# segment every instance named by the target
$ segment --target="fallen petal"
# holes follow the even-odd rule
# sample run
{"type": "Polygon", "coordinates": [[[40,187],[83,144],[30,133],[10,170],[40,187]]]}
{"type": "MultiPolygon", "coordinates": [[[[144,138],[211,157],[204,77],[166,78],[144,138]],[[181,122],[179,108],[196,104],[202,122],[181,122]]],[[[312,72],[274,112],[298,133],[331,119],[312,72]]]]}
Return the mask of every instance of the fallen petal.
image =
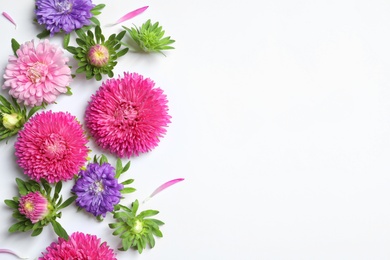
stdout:
{"type": "Polygon", "coordinates": [[[19,256],[19,255],[12,251],[7,249],[0,249],[0,254],[3,253],[5,253],[13,255],[20,259],[27,259],[29,258],[24,258],[19,256]]]}
{"type": "Polygon", "coordinates": [[[184,180],[184,178],[180,178],[172,180],[171,180],[165,183],[160,186],[147,198],[142,202],[144,203],[151,198],[162,191],[171,186],[174,184],[175,184],[184,180]]]}
{"type": "Polygon", "coordinates": [[[118,24],[125,21],[130,19],[140,14],[145,11],[148,7],[149,6],[145,6],[130,12],[125,15],[115,22],[114,24],[118,24]]]}
{"type": "Polygon", "coordinates": [[[17,27],[16,23],[12,18],[10,15],[5,12],[3,12],[2,15],[6,18],[13,24],[15,25],[15,29],[17,27]]]}

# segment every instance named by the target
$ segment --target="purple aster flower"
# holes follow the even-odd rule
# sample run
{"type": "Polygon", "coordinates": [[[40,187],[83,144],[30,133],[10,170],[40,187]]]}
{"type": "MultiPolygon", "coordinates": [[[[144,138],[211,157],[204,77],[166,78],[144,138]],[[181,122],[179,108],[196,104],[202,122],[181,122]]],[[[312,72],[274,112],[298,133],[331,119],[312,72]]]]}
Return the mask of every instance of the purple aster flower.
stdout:
{"type": "Polygon", "coordinates": [[[85,171],[80,171],[78,179],[72,190],[77,196],[76,203],[79,207],[83,208],[88,212],[96,216],[101,216],[105,217],[106,213],[113,211],[115,205],[119,203],[121,198],[121,193],[119,192],[123,189],[123,185],[118,183],[118,181],[115,177],[115,168],[108,163],[104,163],[101,165],[98,163],[89,163],[85,171]]]}
{"type": "Polygon", "coordinates": [[[36,0],[36,14],[38,23],[45,25],[47,30],[50,31],[50,35],[52,36],[62,30],[66,33],[69,33],[86,25],[90,25],[90,18],[93,16],[91,12],[94,6],[91,0],[36,0]]]}

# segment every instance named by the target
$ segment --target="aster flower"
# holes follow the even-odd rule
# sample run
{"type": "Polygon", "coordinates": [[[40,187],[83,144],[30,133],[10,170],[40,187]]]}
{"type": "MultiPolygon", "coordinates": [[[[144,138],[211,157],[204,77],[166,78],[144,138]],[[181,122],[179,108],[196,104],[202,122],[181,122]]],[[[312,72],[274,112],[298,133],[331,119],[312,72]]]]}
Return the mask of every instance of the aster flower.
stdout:
{"type": "Polygon", "coordinates": [[[86,110],[85,122],[90,133],[100,147],[109,151],[119,157],[128,157],[149,151],[158,145],[160,139],[166,132],[166,128],[171,119],[168,114],[167,99],[160,88],[154,88],[155,83],[150,79],[142,76],[136,73],[125,73],[123,78],[111,79],[107,80],[92,97],[86,110]]]}
{"type": "Polygon", "coordinates": [[[0,94],[0,141],[8,138],[17,134],[19,130],[23,127],[24,123],[37,111],[43,107],[39,106],[36,106],[28,110],[24,105],[20,106],[17,102],[16,99],[12,98],[12,103],[10,102],[4,97],[0,94]]]}
{"type": "Polygon", "coordinates": [[[124,185],[132,183],[132,178],[122,183],[118,183],[118,179],[121,174],[127,171],[130,165],[130,162],[123,168],[120,160],[117,161],[117,170],[107,162],[107,158],[103,155],[101,155],[99,163],[96,155],[93,163],[89,163],[85,170],[80,171],[78,178],[71,191],[77,195],[76,204],[83,209],[97,217],[105,217],[107,212],[111,212],[114,210],[114,206],[117,205],[122,197],[122,193],[129,193],[136,190],[133,188],[124,188],[124,185]]]}
{"type": "Polygon", "coordinates": [[[116,59],[124,55],[128,52],[128,48],[120,50],[121,46],[121,40],[126,32],[122,31],[117,35],[113,34],[106,40],[101,30],[100,26],[95,26],[94,34],[90,29],[86,32],[79,30],[75,31],[79,37],[75,40],[79,47],[67,46],[66,49],[73,54],[75,59],[79,61],[76,73],[85,73],[87,79],[95,78],[97,80],[102,80],[102,74],[106,74],[110,77],[113,77],[113,70],[117,63],[116,59]]]}
{"type": "Polygon", "coordinates": [[[12,215],[18,222],[14,224],[8,229],[10,233],[18,231],[23,232],[28,231],[32,231],[31,236],[38,236],[46,225],[51,224],[54,230],[57,235],[66,239],[68,238],[67,231],[58,223],[56,219],[61,217],[61,213],[60,210],[70,205],[75,200],[75,196],[70,197],[66,201],[62,202],[62,196],[59,195],[62,188],[62,183],[58,182],[54,187],[54,193],[53,188],[46,180],[42,179],[40,184],[33,180],[26,181],[16,178],[16,181],[20,196],[18,197],[13,197],[13,199],[4,201],[7,206],[14,210],[13,215],[12,215]]]}
{"type": "Polygon", "coordinates": [[[170,36],[164,37],[165,32],[159,24],[158,22],[153,24],[150,19],[140,27],[134,27],[130,29],[124,26],[123,27],[128,33],[130,36],[140,48],[143,52],[157,52],[162,53],[163,50],[175,49],[170,45],[175,42],[170,36]]]}
{"type": "Polygon", "coordinates": [[[105,6],[101,5],[94,7],[91,0],[36,0],[36,18],[38,23],[45,26],[46,30],[38,36],[43,37],[49,35],[51,36],[62,31],[68,34],[73,31],[91,24],[91,21],[96,22],[96,18],[93,17],[94,11],[97,12],[105,6]]]}
{"type": "Polygon", "coordinates": [[[112,234],[120,237],[122,241],[122,246],[119,250],[127,251],[130,248],[136,248],[140,254],[146,247],[147,243],[151,249],[155,246],[155,240],[154,236],[161,237],[163,236],[158,226],[165,224],[161,221],[150,217],[157,215],[159,212],[155,210],[149,210],[143,211],[137,215],[137,211],[139,206],[138,200],[135,200],[132,204],[131,208],[126,207],[120,204],[116,206],[117,210],[114,214],[114,218],[118,222],[109,224],[110,229],[111,228],[116,230],[112,234]]]}
{"type": "Polygon", "coordinates": [[[19,131],[19,135],[15,145],[17,161],[19,165],[30,178],[37,181],[44,179],[51,183],[73,179],[72,178],[86,162],[88,154],[88,149],[86,145],[88,141],[80,124],[75,117],[68,113],[47,111],[39,113],[33,117],[25,124],[23,129],[19,131]]]}
{"type": "Polygon", "coordinates": [[[9,57],[3,78],[5,79],[3,89],[9,89],[9,94],[16,99],[19,103],[23,103],[27,106],[39,106],[43,104],[49,104],[54,103],[58,95],[68,92],[68,86],[72,79],[70,67],[67,64],[69,60],[60,48],[52,44],[47,40],[40,42],[35,46],[34,40],[25,43],[20,46],[13,38],[12,45],[15,55],[9,57]]]}
{"type": "Polygon", "coordinates": [[[49,207],[49,203],[47,199],[38,191],[34,192],[31,192],[21,197],[19,201],[19,212],[27,217],[34,224],[42,220],[48,215],[50,211],[48,205],[49,207]]]}
{"type": "Polygon", "coordinates": [[[106,242],[101,242],[100,238],[94,235],[86,234],[80,232],[76,232],[70,235],[68,240],[62,239],[64,238],[59,238],[57,243],[53,242],[50,246],[46,248],[46,252],[41,253],[44,255],[38,259],[40,260],[67,259],[80,259],[103,260],[116,260],[115,254],[113,250],[108,246],[106,242]]]}

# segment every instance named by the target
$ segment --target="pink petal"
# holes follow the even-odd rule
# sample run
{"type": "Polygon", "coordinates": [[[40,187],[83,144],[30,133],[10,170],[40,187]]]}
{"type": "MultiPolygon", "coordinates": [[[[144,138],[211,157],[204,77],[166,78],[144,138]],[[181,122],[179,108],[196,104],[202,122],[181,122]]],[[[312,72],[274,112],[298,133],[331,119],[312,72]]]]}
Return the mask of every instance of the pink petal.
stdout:
{"type": "Polygon", "coordinates": [[[8,19],[11,23],[15,25],[15,29],[16,27],[17,26],[15,22],[10,15],[5,12],[3,12],[2,15],[8,19]]]}
{"type": "Polygon", "coordinates": [[[151,198],[165,189],[171,186],[172,185],[173,185],[184,180],[184,178],[177,178],[179,179],[175,179],[167,182],[158,187],[148,198],[144,200],[144,203],[151,198]]]}
{"type": "Polygon", "coordinates": [[[0,249],[0,254],[3,253],[5,253],[13,255],[19,258],[20,259],[29,259],[27,258],[23,258],[18,255],[14,252],[10,250],[6,249],[0,249]]]}
{"type": "Polygon", "coordinates": [[[130,12],[125,15],[115,22],[114,24],[118,24],[125,21],[130,19],[140,14],[145,11],[148,7],[149,6],[145,6],[130,12]]]}

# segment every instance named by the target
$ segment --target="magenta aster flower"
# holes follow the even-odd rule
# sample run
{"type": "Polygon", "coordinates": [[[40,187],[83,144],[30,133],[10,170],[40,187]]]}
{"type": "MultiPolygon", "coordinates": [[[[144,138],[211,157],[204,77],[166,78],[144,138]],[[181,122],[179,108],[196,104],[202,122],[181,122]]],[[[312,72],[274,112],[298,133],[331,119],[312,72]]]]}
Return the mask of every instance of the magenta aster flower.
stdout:
{"type": "Polygon", "coordinates": [[[105,81],[90,101],[86,110],[86,124],[91,134],[99,146],[120,157],[128,157],[149,151],[158,145],[160,139],[166,132],[166,128],[171,119],[168,114],[167,99],[160,88],[154,88],[155,83],[150,79],[142,76],[136,73],[125,73],[123,78],[111,79],[105,81]]]}
{"type": "Polygon", "coordinates": [[[18,164],[31,179],[38,181],[42,178],[51,183],[57,182],[63,180],[70,180],[80,169],[86,162],[88,153],[87,140],[80,124],[74,116],[64,112],[54,112],[48,111],[36,115],[29,120],[20,132],[15,145],[17,160],[18,164]]]}
{"type": "Polygon", "coordinates": [[[77,195],[76,204],[95,216],[101,216],[105,217],[107,212],[110,212],[114,210],[114,206],[120,202],[121,196],[120,190],[123,190],[123,185],[118,183],[118,181],[115,177],[115,168],[108,163],[104,163],[101,165],[98,163],[89,163],[87,169],[79,172],[79,178],[71,191],[77,195]]]}
{"type": "Polygon", "coordinates": [[[72,79],[71,75],[71,71],[67,63],[69,59],[65,57],[63,51],[55,45],[50,44],[48,40],[41,42],[35,47],[33,40],[21,45],[16,52],[17,56],[10,56],[8,64],[3,77],[5,80],[3,87],[5,89],[9,89],[9,94],[16,98],[18,102],[24,102],[24,105],[30,106],[53,103],[59,94],[67,92],[67,88],[72,79]]]}
{"type": "Polygon", "coordinates": [[[56,33],[63,31],[66,33],[69,33],[86,25],[90,25],[90,18],[93,16],[91,12],[94,6],[91,0],[36,0],[36,14],[38,23],[45,25],[47,30],[50,31],[50,35],[52,36],[56,33]]]}
{"type": "Polygon", "coordinates": [[[53,260],[62,259],[66,260],[75,259],[106,260],[116,260],[116,258],[113,250],[108,246],[106,242],[101,243],[101,240],[94,235],[86,234],[79,232],[75,232],[69,237],[69,241],[62,238],[59,238],[57,243],[53,242],[50,246],[46,248],[47,252],[41,254],[44,255],[38,259],[41,260],[53,260]]]}
{"type": "Polygon", "coordinates": [[[31,192],[21,197],[19,201],[19,212],[27,217],[34,224],[41,220],[43,220],[48,214],[50,212],[49,207],[49,203],[47,199],[38,191],[34,192],[31,192]]]}

